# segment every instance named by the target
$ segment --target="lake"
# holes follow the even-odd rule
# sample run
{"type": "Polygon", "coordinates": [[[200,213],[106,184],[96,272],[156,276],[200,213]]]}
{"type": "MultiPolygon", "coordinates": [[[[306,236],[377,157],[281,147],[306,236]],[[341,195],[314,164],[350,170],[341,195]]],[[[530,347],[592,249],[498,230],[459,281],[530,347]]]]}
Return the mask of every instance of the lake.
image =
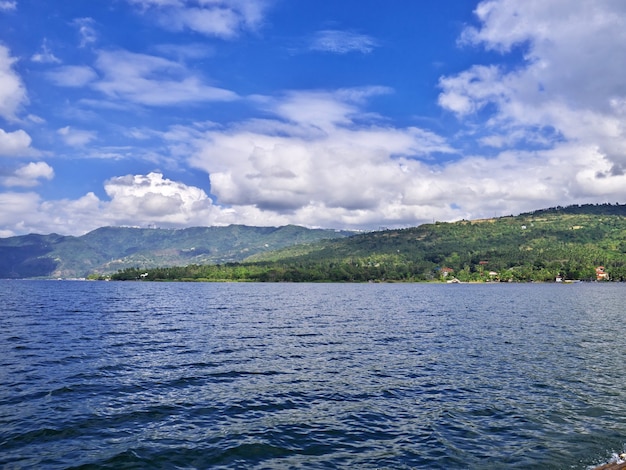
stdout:
{"type": "Polygon", "coordinates": [[[0,281],[0,468],[129,468],[218,468],[283,469],[295,468],[484,469],[521,468],[586,469],[624,451],[626,443],[626,336],[626,285],[615,283],[543,284],[297,284],[90,282],[68,281],[0,281]]]}

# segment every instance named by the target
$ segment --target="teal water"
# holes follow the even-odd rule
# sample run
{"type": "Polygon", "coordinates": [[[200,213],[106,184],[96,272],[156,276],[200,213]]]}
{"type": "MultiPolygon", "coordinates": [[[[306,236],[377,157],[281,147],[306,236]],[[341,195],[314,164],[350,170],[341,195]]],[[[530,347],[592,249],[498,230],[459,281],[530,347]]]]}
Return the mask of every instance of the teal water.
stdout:
{"type": "Polygon", "coordinates": [[[230,468],[275,469],[301,468],[478,469],[503,468],[582,469],[608,460],[626,446],[626,391],[623,384],[626,360],[626,284],[429,285],[425,284],[287,284],[133,283],[50,281],[0,281],[0,468],[182,468],[230,468]]]}

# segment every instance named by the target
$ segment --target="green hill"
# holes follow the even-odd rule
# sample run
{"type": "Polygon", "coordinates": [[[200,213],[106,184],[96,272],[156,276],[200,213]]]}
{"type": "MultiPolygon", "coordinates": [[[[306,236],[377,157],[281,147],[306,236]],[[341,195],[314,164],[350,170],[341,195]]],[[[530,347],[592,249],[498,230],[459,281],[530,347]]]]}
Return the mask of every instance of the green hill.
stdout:
{"type": "Polygon", "coordinates": [[[79,237],[55,235],[29,235],[0,239],[0,278],[28,278],[85,277],[90,274],[106,274],[130,267],[145,269],[149,267],[186,265],[192,263],[211,264],[241,261],[251,255],[296,244],[306,244],[321,240],[349,236],[354,232],[312,229],[297,226],[269,227],[255,227],[232,225],[227,227],[197,227],[178,230],[107,227],[98,229],[79,237]]]}
{"type": "MultiPolygon", "coordinates": [[[[365,233],[348,238],[331,240],[252,255],[245,262],[208,266],[194,264],[184,267],[148,271],[147,280],[168,279],[244,280],[263,281],[417,281],[457,279],[461,281],[553,281],[558,276],[573,280],[596,280],[596,267],[603,266],[611,280],[626,280],[626,205],[603,204],[551,208],[514,216],[481,220],[428,224],[412,228],[365,233]]],[[[139,273],[130,270],[116,274],[116,279],[134,279],[139,273]]]]}

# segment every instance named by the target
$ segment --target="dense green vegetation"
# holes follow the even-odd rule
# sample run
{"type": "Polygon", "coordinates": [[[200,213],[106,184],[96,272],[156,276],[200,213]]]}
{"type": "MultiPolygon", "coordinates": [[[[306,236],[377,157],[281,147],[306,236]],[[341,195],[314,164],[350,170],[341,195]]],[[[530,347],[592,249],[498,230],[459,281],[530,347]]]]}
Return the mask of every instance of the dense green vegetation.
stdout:
{"type": "Polygon", "coordinates": [[[603,266],[610,280],[626,281],[626,205],[603,204],[551,208],[514,216],[483,220],[428,224],[413,228],[365,233],[353,237],[319,242],[256,255],[243,262],[208,265],[193,264],[183,267],[158,268],[154,269],[128,268],[117,272],[111,279],[240,281],[341,282],[391,281],[447,281],[454,279],[461,281],[554,281],[558,275],[567,280],[597,280],[596,267],[603,266]]]}

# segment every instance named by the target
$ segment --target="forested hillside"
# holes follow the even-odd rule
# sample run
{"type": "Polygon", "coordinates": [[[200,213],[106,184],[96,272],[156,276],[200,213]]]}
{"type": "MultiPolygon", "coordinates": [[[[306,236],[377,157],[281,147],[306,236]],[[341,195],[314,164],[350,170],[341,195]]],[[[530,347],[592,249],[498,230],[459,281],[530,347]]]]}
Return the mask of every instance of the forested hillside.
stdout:
{"type": "Polygon", "coordinates": [[[413,228],[366,233],[345,239],[329,240],[305,246],[296,246],[251,257],[244,263],[231,263],[214,266],[194,265],[166,269],[162,268],[141,272],[131,269],[118,272],[113,279],[137,279],[156,280],[165,279],[281,281],[331,281],[335,282],[456,280],[463,281],[553,281],[558,277],[567,280],[598,280],[597,267],[604,267],[601,279],[626,280],[626,205],[603,204],[552,208],[519,215],[491,219],[428,224],[413,228]]]}

